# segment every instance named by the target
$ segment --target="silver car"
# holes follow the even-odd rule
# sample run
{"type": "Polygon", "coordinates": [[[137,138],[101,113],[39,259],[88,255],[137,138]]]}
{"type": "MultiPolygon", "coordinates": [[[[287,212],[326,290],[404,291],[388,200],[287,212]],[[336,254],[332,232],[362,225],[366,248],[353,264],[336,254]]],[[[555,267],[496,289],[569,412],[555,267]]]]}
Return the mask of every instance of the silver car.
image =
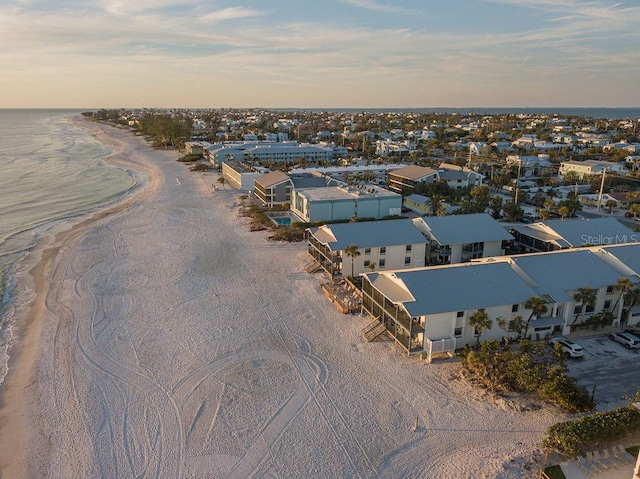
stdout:
{"type": "Polygon", "coordinates": [[[561,349],[565,355],[574,358],[583,357],[584,351],[582,347],[578,344],[564,337],[554,337],[550,339],[549,343],[552,347],[556,344],[560,345],[561,349]]]}
{"type": "Polygon", "coordinates": [[[640,348],[640,338],[639,338],[632,334],[627,332],[617,332],[609,335],[609,339],[613,340],[622,344],[625,348],[630,349],[635,349],[640,348]]]}

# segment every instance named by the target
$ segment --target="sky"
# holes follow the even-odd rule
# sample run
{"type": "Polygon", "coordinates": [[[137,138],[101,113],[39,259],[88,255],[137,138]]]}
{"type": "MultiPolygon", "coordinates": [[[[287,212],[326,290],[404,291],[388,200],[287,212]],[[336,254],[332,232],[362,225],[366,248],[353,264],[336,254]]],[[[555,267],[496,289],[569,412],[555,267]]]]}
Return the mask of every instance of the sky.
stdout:
{"type": "Polygon", "coordinates": [[[640,107],[640,0],[239,0],[1,0],[0,5],[0,108],[104,108],[173,107],[196,108],[417,108],[440,107],[640,107]]]}

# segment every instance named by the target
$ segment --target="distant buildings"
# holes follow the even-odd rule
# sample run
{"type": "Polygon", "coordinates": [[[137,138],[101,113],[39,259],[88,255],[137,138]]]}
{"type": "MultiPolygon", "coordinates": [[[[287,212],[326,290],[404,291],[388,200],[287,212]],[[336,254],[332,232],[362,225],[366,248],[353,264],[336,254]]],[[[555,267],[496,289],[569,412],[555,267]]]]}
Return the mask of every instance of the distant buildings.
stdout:
{"type": "Polygon", "coordinates": [[[227,142],[210,144],[204,148],[208,159],[213,165],[218,166],[229,160],[279,163],[284,162],[294,165],[297,161],[304,160],[314,162],[330,161],[335,155],[334,147],[327,145],[312,145],[300,144],[294,141],[279,142],[253,141],[227,142]]]}
{"type": "Polygon", "coordinates": [[[409,165],[389,173],[389,189],[398,193],[409,193],[415,190],[416,184],[426,184],[438,182],[438,171],[432,168],[415,165],[409,165]]]}
{"type": "Polygon", "coordinates": [[[559,173],[561,176],[565,176],[569,173],[575,173],[579,179],[582,179],[590,176],[599,175],[605,170],[609,173],[624,174],[625,170],[624,165],[607,161],[591,160],[586,160],[584,161],[565,161],[561,163],[559,173]]]}

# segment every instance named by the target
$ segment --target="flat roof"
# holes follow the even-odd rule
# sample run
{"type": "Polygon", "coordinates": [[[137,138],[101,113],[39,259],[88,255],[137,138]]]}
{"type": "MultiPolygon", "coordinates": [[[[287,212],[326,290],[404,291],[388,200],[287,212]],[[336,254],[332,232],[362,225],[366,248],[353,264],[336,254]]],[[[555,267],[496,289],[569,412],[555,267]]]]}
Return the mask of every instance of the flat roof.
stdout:
{"type": "Polygon", "coordinates": [[[321,188],[302,188],[295,190],[300,194],[312,201],[350,200],[357,198],[362,199],[380,197],[389,197],[387,198],[397,197],[400,201],[401,195],[382,188],[369,185],[364,188],[331,187],[321,188]]]}

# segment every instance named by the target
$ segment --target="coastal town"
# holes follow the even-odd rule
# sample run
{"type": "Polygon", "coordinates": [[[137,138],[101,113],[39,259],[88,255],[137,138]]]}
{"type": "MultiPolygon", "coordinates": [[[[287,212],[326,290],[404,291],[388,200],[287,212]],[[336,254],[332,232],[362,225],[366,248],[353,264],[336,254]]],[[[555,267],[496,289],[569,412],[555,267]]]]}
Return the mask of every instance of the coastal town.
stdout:
{"type": "MultiPolygon", "coordinates": [[[[115,123],[145,137],[159,149],[178,149],[193,172],[216,172],[211,187],[218,195],[235,191],[242,211],[257,211],[251,230],[271,229],[274,239],[304,240],[308,251],[304,272],[324,275],[322,290],[342,313],[356,314],[366,319],[361,333],[366,342],[390,339],[403,354],[431,363],[459,356],[467,373],[495,389],[492,377],[482,377],[469,359],[480,349],[484,353],[499,344],[514,358],[500,360],[510,364],[530,342],[538,348],[530,361],[538,367],[553,350],[563,356],[562,386],[540,386],[541,398],[570,412],[588,411],[595,407],[615,415],[635,410],[623,400],[637,393],[637,355],[640,348],[640,182],[640,119],[612,120],[544,114],[493,115],[456,113],[277,111],[253,110],[100,110],[90,115],[95,119],[115,123]],[[595,396],[596,387],[608,391],[595,396]]],[[[603,463],[580,455],[573,464],[574,474],[594,474],[603,463]]],[[[559,451],[564,438],[549,433],[544,443],[549,450],[559,451]]],[[[630,467],[631,456],[620,450],[609,466],[630,467]]],[[[531,366],[528,378],[555,374],[544,368],[542,373],[531,366]]],[[[507,390],[522,392],[536,387],[510,385],[507,390]]],[[[595,446],[587,441],[565,454],[595,446]]],[[[509,376],[498,389],[515,380],[509,376]]],[[[626,425],[634,430],[635,416],[626,425]]]]}
{"type": "Polygon", "coordinates": [[[396,308],[386,309],[365,293],[362,308],[384,325],[407,352],[428,356],[439,340],[451,339],[447,350],[472,344],[480,334],[484,340],[528,336],[538,339],[598,325],[612,327],[634,327],[640,320],[640,287],[635,284],[640,265],[634,263],[640,207],[640,175],[636,169],[640,156],[640,119],[614,120],[534,114],[500,115],[392,112],[267,111],[253,110],[154,111],[98,110],[93,118],[114,121],[148,135],[157,146],[182,148],[193,169],[215,168],[221,175],[214,187],[238,190],[265,209],[267,217],[278,227],[303,226],[311,259],[308,270],[323,270],[331,280],[349,278],[365,285],[396,308]],[[408,314],[406,301],[429,304],[429,288],[418,292],[406,286],[416,280],[418,289],[424,280],[399,279],[397,271],[408,270],[416,278],[429,274],[428,284],[450,284],[445,275],[463,278],[478,276],[491,269],[487,277],[510,284],[514,297],[506,298],[500,287],[483,293],[468,291],[470,298],[438,292],[430,294],[445,299],[446,306],[426,307],[408,314]],[[486,311],[494,327],[484,331],[467,322],[476,310],[486,311]],[[521,328],[499,328],[496,318],[529,318],[521,328]],[[548,271],[555,268],[567,276],[548,284],[532,270],[548,271]],[[531,298],[544,298],[545,312],[533,311],[524,304],[531,298]],[[583,275],[574,274],[591,260],[595,259],[583,275]],[[517,283],[522,283],[522,292],[515,294],[517,283]]]}
{"type": "MultiPolygon", "coordinates": [[[[637,457],[637,350],[633,339],[637,326],[637,265],[633,166],[622,159],[623,171],[580,177],[559,174],[561,161],[615,161],[603,151],[578,158],[579,147],[565,158],[549,155],[550,170],[528,172],[524,164],[506,165],[506,156],[538,156],[523,150],[474,154],[450,145],[464,139],[422,146],[422,153],[383,154],[367,143],[305,137],[308,127],[294,122],[297,112],[272,112],[291,128],[244,131],[257,137],[219,137],[193,127],[206,113],[162,110],[136,112],[98,110],[94,122],[78,117],[71,121],[115,152],[104,160],[110,165],[134,173],[137,186],[121,200],[97,212],[61,223],[42,238],[17,275],[16,308],[29,324],[17,364],[4,383],[2,473],[21,478],[26,470],[46,470],[51,477],[73,476],[76,470],[109,477],[155,471],[152,478],[219,474],[226,477],[534,477],[626,477],[637,457]],[[299,148],[346,148],[330,159],[301,157],[299,148]],[[56,407],[72,396],[78,407],[56,407]],[[608,202],[620,192],[619,204],[608,202]]],[[[431,130],[437,136],[461,122],[443,117],[431,130]]],[[[218,111],[216,118],[257,114],[252,112],[218,111]]],[[[210,129],[222,134],[223,124],[210,129]]]]}

